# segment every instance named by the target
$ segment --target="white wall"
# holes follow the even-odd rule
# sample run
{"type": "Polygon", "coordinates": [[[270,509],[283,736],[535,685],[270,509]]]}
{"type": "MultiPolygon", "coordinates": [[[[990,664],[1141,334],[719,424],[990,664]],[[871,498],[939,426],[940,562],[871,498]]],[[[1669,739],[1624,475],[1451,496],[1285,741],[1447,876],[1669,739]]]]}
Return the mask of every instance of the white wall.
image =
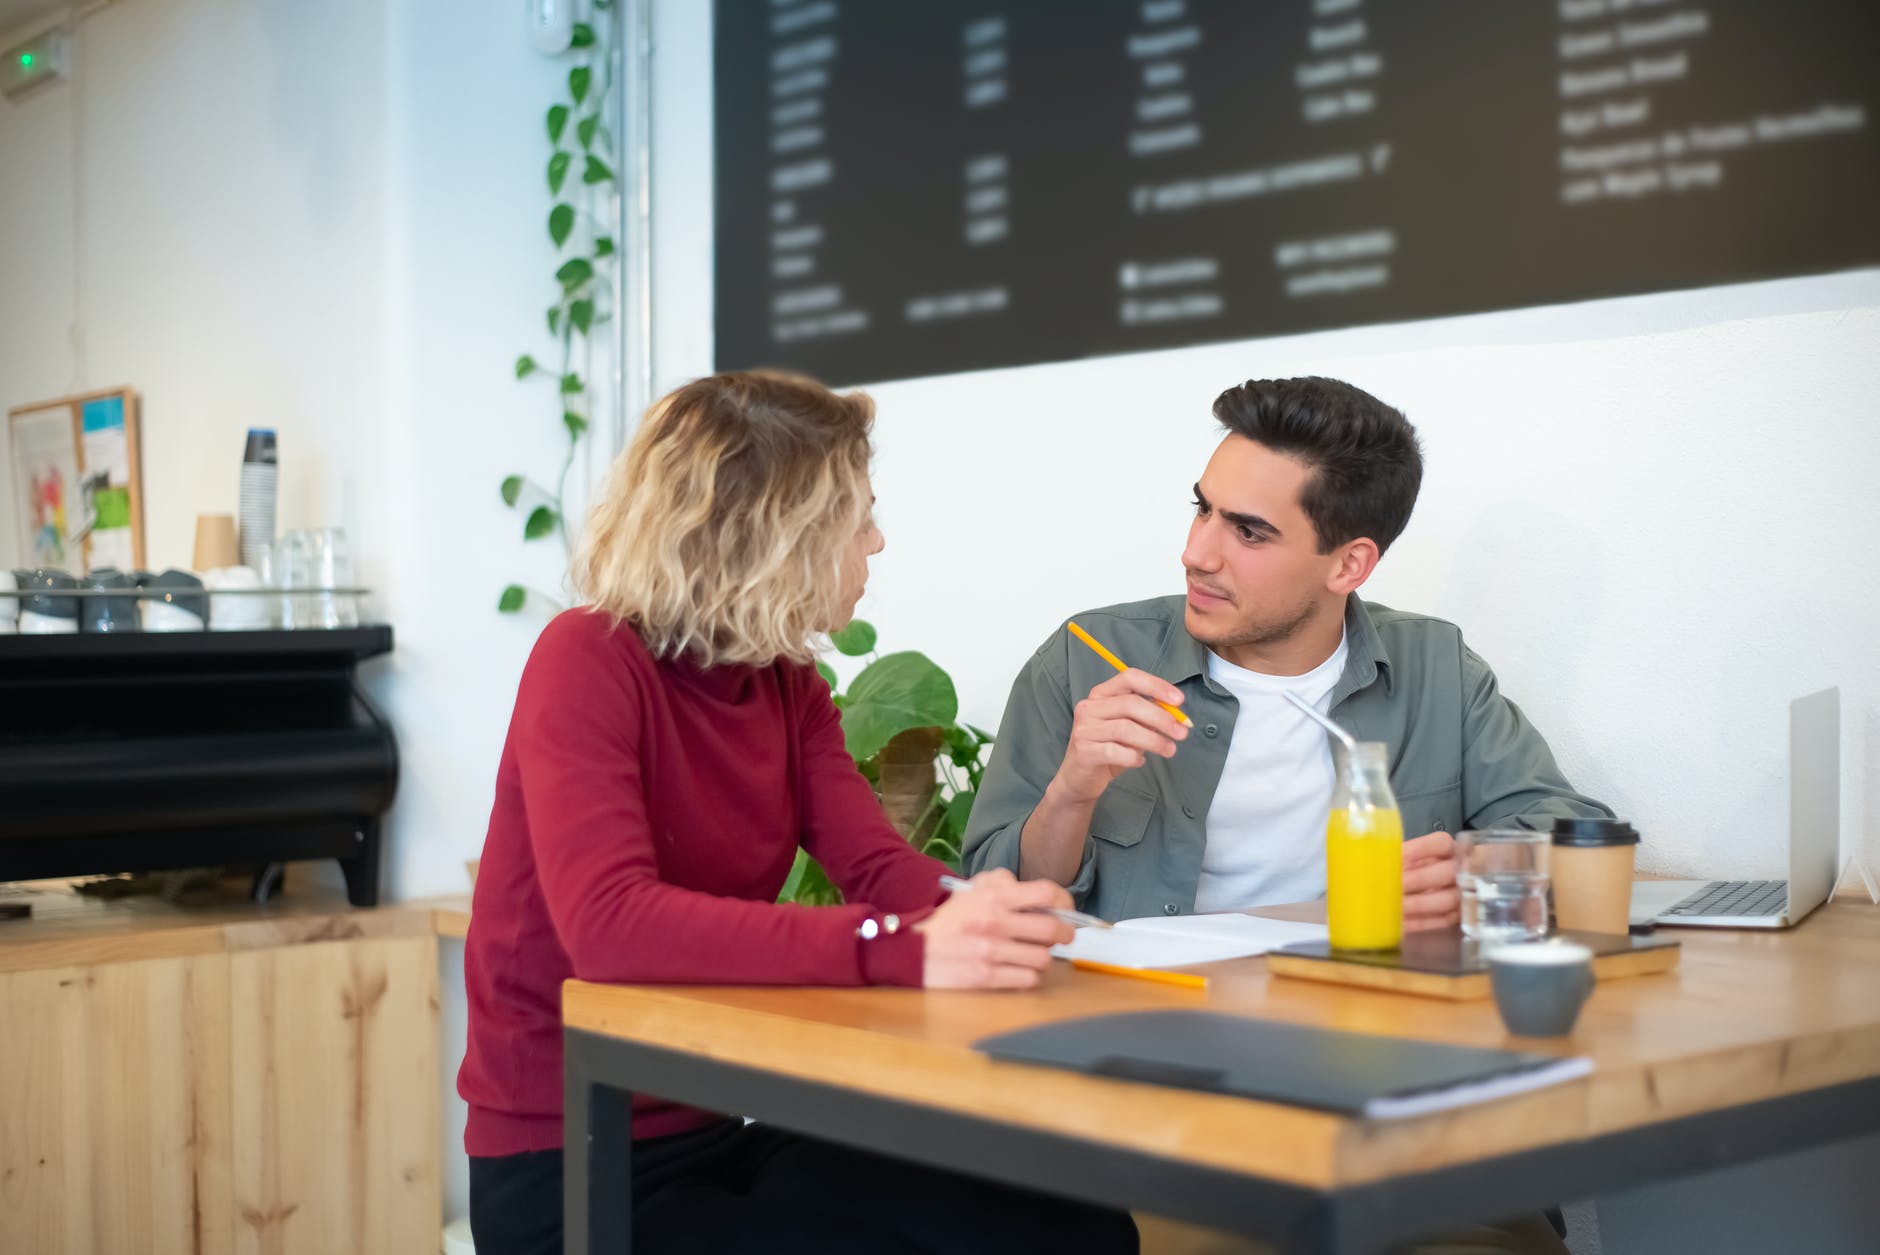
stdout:
{"type": "MultiPolygon", "coordinates": [[[[520,541],[520,517],[502,508],[497,485],[512,470],[551,479],[564,447],[552,384],[518,385],[511,364],[521,351],[549,359],[543,311],[554,297],[542,118],[568,67],[530,52],[520,4],[464,6],[441,0],[125,0],[79,28],[72,81],[22,103],[0,105],[0,276],[0,407],[123,382],[143,392],[145,515],[151,566],[189,565],[196,512],[234,512],[243,432],[251,424],[277,427],[281,446],[280,527],[342,523],[398,645],[391,659],[368,665],[368,684],[397,728],[403,764],[385,868],[391,897],[462,890],[481,843],[516,679],[541,619],[497,614],[496,595],[512,579],[556,592],[562,583],[559,549],[520,541]]],[[[453,1083],[462,1037],[461,949],[451,949],[445,963],[447,1211],[465,1208],[462,1114],[453,1083]]],[[[0,539],[11,551],[12,502],[0,498],[0,539]]]]}
{"type": "MultiPolygon", "coordinates": [[[[1066,616],[1084,607],[1179,590],[1189,490],[1215,440],[1208,406],[1218,392],[1249,377],[1322,374],[1348,379],[1407,411],[1425,438],[1428,470],[1418,511],[1366,595],[1456,620],[1547,735],[1573,780],[1642,825],[1646,866],[1690,874],[1785,875],[1787,700],[1831,683],[1844,688],[1844,838],[1880,850],[1880,582],[1871,571],[1880,533],[1880,270],[899,382],[869,388],[879,402],[877,489],[887,542],[860,613],[876,622],[885,648],[923,648],[955,676],[967,717],[991,727],[1023,658],[1066,616]]],[[[669,0],[656,10],[655,363],[660,388],[711,369],[709,28],[700,7],[669,0]]]]}
{"type": "Polygon", "coordinates": [[[562,563],[553,544],[525,545],[496,488],[511,470],[552,478],[564,446],[552,384],[518,385],[510,368],[518,352],[548,356],[542,313],[554,295],[542,120],[567,66],[531,53],[519,8],[464,9],[444,1],[126,0],[78,27],[73,79],[25,102],[0,104],[0,150],[13,177],[0,180],[0,404],[9,405],[125,382],[143,393],[143,468],[149,565],[189,565],[196,513],[235,510],[243,432],[250,425],[276,426],[281,447],[280,528],[343,524],[381,616],[395,625],[398,650],[370,678],[398,727],[404,764],[386,872],[395,897],[458,889],[480,844],[515,680],[540,618],[496,614],[496,593],[513,578],[557,591],[562,563]]]}
{"type": "MultiPolygon", "coordinates": [[[[0,401],[9,406],[125,383],[142,392],[142,463],[147,560],[151,566],[189,565],[197,512],[234,512],[244,431],[252,425],[279,429],[283,464],[278,510],[283,528],[330,521],[349,528],[372,571],[373,539],[384,534],[378,431],[382,410],[380,269],[385,61],[382,40],[367,36],[384,20],[371,0],[338,0],[317,9],[280,0],[138,0],[100,14],[77,31],[73,80],[22,102],[0,103],[0,149],[9,176],[0,182],[0,258],[8,298],[0,307],[0,401]]],[[[12,554],[17,530],[9,498],[2,538],[12,554]]]]}

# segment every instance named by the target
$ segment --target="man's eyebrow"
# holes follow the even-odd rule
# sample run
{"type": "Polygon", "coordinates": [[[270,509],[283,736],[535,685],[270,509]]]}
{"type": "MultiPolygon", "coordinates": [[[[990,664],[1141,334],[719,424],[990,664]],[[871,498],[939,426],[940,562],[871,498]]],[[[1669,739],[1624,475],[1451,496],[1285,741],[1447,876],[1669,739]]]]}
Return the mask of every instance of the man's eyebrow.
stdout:
{"type": "MultiPolygon", "coordinates": [[[[1282,534],[1279,528],[1259,515],[1223,510],[1218,511],[1221,518],[1238,527],[1244,527],[1256,533],[1277,540],[1282,534]]],[[[1203,508],[1212,508],[1197,482],[1192,489],[1196,499],[1203,508]]]]}

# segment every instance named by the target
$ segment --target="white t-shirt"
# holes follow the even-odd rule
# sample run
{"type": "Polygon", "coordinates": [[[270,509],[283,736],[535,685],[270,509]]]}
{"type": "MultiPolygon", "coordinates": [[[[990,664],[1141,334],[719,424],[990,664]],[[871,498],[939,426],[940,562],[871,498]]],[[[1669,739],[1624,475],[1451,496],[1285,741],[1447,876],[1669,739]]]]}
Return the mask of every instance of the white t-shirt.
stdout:
{"type": "Polygon", "coordinates": [[[1206,845],[1195,903],[1196,912],[1239,910],[1255,906],[1313,900],[1325,894],[1324,836],[1335,772],[1326,732],[1283,698],[1288,689],[1324,713],[1348,656],[1347,642],[1342,636],[1336,651],[1322,664],[1302,676],[1274,676],[1247,670],[1209,653],[1208,677],[1238,698],[1238,712],[1223,771],[1205,821],[1206,845]]]}

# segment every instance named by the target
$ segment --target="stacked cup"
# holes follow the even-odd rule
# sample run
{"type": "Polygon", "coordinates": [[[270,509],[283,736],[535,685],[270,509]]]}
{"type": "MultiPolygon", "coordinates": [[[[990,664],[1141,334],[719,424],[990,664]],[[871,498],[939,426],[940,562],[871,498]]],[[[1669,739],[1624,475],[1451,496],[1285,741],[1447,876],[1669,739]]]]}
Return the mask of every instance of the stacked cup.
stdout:
{"type": "Polygon", "coordinates": [[[274,543],[278,469],[275,431],[255,428],[248,431],[241,471],[239,495],[240,551],[241,565],[259,571],[263,552],[274,543]]]}

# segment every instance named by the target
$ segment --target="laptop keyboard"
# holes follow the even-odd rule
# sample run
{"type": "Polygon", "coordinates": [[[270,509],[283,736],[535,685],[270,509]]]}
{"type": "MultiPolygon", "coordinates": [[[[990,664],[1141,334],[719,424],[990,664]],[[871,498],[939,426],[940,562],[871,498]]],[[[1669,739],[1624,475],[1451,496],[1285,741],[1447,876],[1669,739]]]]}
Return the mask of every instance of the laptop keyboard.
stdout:
{"type": "Polygon", "coordinates": [[[1678,902],[1663,914],[1671,916],[1778,916],[1786,909],[1788,882],[1784,880],[1713,881],[1693,895],[1678,902]]]}

